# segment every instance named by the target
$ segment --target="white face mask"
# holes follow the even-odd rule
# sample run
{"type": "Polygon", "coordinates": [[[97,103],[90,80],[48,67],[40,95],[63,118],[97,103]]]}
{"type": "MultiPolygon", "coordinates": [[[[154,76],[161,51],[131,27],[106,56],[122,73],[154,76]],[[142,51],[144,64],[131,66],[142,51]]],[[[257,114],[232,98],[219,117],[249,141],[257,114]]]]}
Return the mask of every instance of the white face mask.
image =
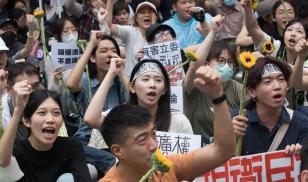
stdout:
{"type": "Polygon", "coordinates": [[[76,31],[75,33],[71,33],[71,34],[60,37],[62,38],[62,42],[67,42],[65,43],[73,42],[77,42],[78,38],[78,34],[76,31]]]}

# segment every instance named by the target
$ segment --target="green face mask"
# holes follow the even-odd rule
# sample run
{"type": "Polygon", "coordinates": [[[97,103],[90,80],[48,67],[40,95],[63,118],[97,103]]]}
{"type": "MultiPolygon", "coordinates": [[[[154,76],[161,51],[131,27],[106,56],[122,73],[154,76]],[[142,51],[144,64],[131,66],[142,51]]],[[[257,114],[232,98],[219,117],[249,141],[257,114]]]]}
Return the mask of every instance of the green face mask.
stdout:
{"type": "Polygon", "coordinates": [[[231,79],[234,73],[233,68],[231,68],[228,64],[222,65],[224,66],[217,64],[216,69],[219,73],[223,81],[226,82],[231,79]]]}

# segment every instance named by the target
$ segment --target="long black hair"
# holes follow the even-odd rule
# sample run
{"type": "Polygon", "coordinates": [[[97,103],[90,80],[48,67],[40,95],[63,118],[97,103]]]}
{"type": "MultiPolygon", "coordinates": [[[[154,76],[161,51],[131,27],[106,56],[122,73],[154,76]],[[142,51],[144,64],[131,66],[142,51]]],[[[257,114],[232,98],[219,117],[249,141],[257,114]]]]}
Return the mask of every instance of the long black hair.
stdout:
{"type": "Polygon", "coordinates": [[[61,110],[62,111],[61,103],[59,95],[56,92],[47,90],[45,89],[37,89],[30,94],[28,103],[27,104],[24,110],[24,115],[22,116],[26,119],[30,119],[39,106],[47,99],[50,98],[54,100],[59,106],[59,107],[61,110]]]}
{"type": "MultiPolygon", "coordinates": [[[[101,41],[103,40],[107,40],[111,41],[114,45],[116,50],[117,55],[120,56],[120,49],[118,44],[115,39],[111,36],[107,35],[103,35],[99,37],[101,41]]],[[[97,74],[96,64],[90,61],[90,58],[88,61],[89,75],[89,77],[92,79],[96,78],[97,74]]],[[[97,49],[97,45],[93,50],[91,54],[93,56],[94,56],[97,49]]]]}
{"type": "MultiPolygon", "coordinates": [[[[171,121],[170,102],[170,83],[169,78],[167,72],[163,66],[158,60],[152,59],[144,59],[136,64],[132,71],[130,79],[130,83],[134,84],[133,79],[135,75],[140,68],[144,63],[148,63],[148,62],[157,64],[160,69],[162,73],[164,78],[166,91],[164,95],[161,96],[158,102],[158,108],[157,112],[155,116],[155,121],[157,130],[162,131],[168,131],[170,126],[171,121]]],[[[130,92],[129,95],[129,104],[138,105],[137,95],[134,93],[130,92]]]]}

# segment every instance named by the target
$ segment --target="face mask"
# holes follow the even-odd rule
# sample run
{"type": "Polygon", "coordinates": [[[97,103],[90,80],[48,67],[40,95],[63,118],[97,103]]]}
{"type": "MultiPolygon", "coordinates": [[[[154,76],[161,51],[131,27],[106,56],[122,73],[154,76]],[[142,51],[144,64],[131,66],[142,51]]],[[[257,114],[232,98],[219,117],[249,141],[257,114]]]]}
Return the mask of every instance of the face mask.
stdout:
{"type": "Polygon", "coordinates": [[[62,42],[70,43],[71,42],[77,42],[78,38],[78,33],[71,33],[71,34],[64,36],[62,36],[62,42]]]}
{"type": "Polygon", "coordinates": [[[216,67],[216,69],[219,73],[223,81],[226,82],[232,78],[233,74],[234,73],[232,68],[227,64],[226,64],[222,66],[218,64],[216,67]]]}
{"type": "Polygon", "coordinates": [[[237,0],[224,0],[224,4],[227,6],[231,6],[230,7],[235,5],[236,1],[237,0]]]}

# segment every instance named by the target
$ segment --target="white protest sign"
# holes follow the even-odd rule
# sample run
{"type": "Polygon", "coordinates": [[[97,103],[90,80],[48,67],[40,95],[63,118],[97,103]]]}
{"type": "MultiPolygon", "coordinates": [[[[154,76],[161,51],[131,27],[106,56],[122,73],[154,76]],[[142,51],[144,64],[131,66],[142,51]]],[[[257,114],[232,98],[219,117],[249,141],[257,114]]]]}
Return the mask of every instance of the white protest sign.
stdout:
{"type": "Polygon", "coordinates": [[[64,0],[50,0],[50,6],[64,6],[64,0]]]}
{"type": "Polygon", "coordinates": [[[162,153],[168,155],[174,153],[172,154],[180,153],[182,154],[187,153],[193,150],[201,148],[201,135],[183,134],[178,133],[164,132],[158,131],[156,132],[156,136],[158,143],[158,145],[162,153]]]}
{"type": "Polygon", "coordinates": [[[288,155],[283,151],[274,151],[276,152],[263,153],[251,155],[236,157],[231,158],[228,162],[221,166],[207,173],[203,176],[196,179],[195,182],[212,182],[216,181],[223,182],[271,182],[277,181],[292,182],[299,182],[300,166],[300,155],[288,155]]]}
{"type": "Polygon", "coordinates": [[[56,69],[60,67],[63,67],[64,70],[73,68],[75,64],[76,64],[82,53],[80,49],[78,48],[76,43],[70,43],[54,42],[53,44],[52,42],[51,48],[52,62],[54,69],[56,69]]]}
{"type": "Polygon", "coordinates": [[[171,109],[177,110],[183,112],[183,86],[171,86],[170,89],[171,89],[170,98],[170,105],[171,109]]]}
{"type": "MultiPolygon", "coordinates": [[[[181,54],[179,42],[176,39],[175,41],[163,42],[164,43],[154,44],[144,46],[144,59],[149,58],[156,59],[160,61],[168,72],[170,70],[173,68],[178,65],[182,63],[182,59],[181,54]]],[[[182,81],[184,77],[184,71],[182,67],[181,67],[169,75],[170,83],[172,85],[182,85],[182,81]]]]}

